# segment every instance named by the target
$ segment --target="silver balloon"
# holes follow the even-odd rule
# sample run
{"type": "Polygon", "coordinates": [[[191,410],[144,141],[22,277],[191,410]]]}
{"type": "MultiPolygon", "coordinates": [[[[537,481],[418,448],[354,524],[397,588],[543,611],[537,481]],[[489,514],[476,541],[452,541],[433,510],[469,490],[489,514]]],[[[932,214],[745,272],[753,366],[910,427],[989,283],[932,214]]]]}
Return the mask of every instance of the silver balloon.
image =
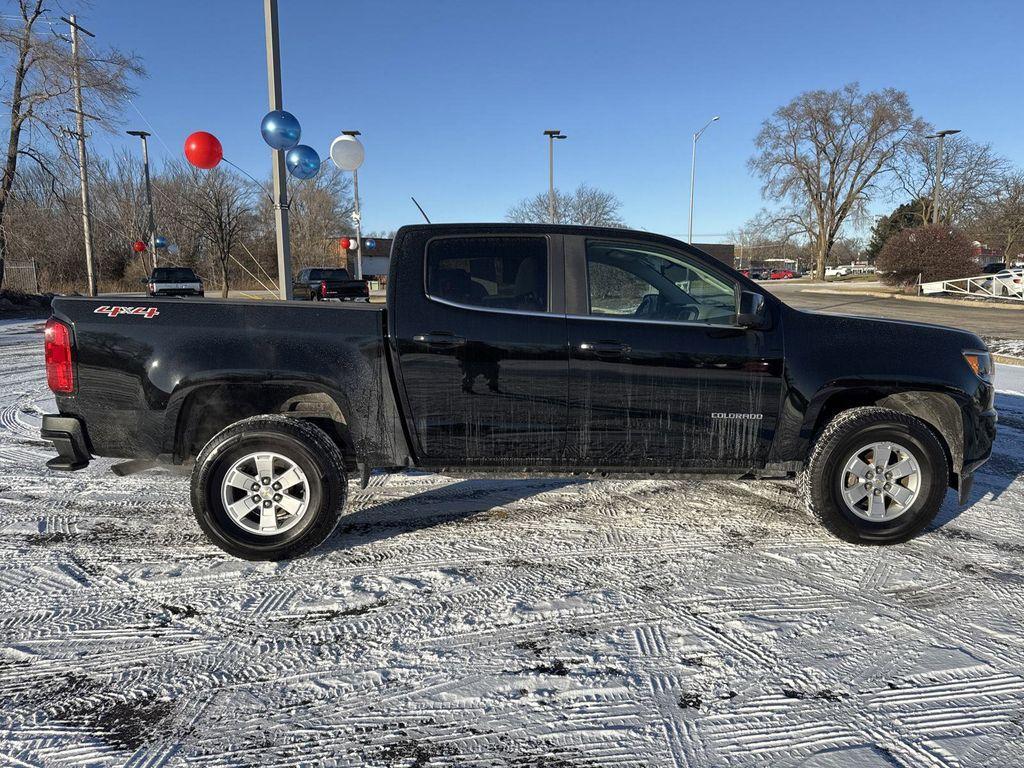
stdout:
{"type": "Polygon", "coordinates": [[[345,171],[355,171],[362,165],[365,155],[364,147],[355,136],[341,135],[334,140],[330,147],[330,158],[338,168],[345,171]]]}

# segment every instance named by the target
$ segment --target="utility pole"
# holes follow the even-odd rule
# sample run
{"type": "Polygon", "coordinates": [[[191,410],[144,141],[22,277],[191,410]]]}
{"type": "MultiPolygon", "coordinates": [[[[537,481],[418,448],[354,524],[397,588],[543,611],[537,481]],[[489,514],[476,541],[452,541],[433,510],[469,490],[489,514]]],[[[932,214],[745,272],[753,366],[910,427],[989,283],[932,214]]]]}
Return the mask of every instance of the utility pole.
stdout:
{"type": "Polygon", "coordinates": [[[81,82],[81,68],[78,44],[78,31],[95,38],[95,35],[77,24],[75,15],[60,19],[70,25],[75,98],[76,130],[75,135],[77,139],[82,207],[82,213],[88,284],[87,291],[89,296],[95,296],[97,292],[96,276],[94,269],[90,198],[89,198],[85,125],[86,112],[84,112],[81,82]]]}
{"type": "Polygon", "coordinates": [[[944,150],[944,140],[947,135],[951,135],[959,133],[960,129],[947,129],[924,137],[928,139],[938,139],[936,158],[935,178],[933,194],[933,205],[932,220],[933,224],[939,223],[941,195],[942,170],[944,150]]]}
{"type": "Polygon", "coordinates": [[[140,130],[131,130],[126,132],[128,135],[137,136],[141,139],[142,146],[144,174],[149,234],[148,242],[150,247],[151,260],[153,269],[157,268],[156,229],[152,202],[147,139],[150,133],[140,130]]]}
{"type": "Polygon", "coordinates": [[[695,177],[695,163],[697,142],[705,130],[714,122],[719,120],[719,116],[716,115],[710,120],[698,131],[693,134],[691,165],[690,194],[689,209],[688,238],[687,242],[692,244],[693,238],[693,221],[694,199],[695,177]]]}
{"type": "Polygon", "coordinates": [[[549,208],[549,219],[551,224],[555,224],[555,195],[553,165],[553,150],[554,140],[567,138],[567,135],[562,134],[560,130],[546,130],[543,132],[549,139],[549,192],[548,196],[549,208]]]}
{"type": "MultiPolygon", "coordinates": [[[[285,153],[281,150],[272,150],[273,192],[275,216],[279,298],[283,300],[293,299],[291,260],[289,236],[287,183],[285,153]]],[[[283,109],[277,0],[264,0],[265,30],[269,102],[271,111],[283,109]]]]}
{"type": "MultiPolygon", "coordinates": [[[[361,224],[361,215],[358,182],[358,168],[352,170],[353,176],[354,210],[354,214],[356,233],[356,259],[354,275],[354,279],[359,280],[363,280],[362,269],[362,247],[361,224]]],[[[357,137],[361,135],[360,131],[354,130],[342,131],[342,135],[357,137]]]]}

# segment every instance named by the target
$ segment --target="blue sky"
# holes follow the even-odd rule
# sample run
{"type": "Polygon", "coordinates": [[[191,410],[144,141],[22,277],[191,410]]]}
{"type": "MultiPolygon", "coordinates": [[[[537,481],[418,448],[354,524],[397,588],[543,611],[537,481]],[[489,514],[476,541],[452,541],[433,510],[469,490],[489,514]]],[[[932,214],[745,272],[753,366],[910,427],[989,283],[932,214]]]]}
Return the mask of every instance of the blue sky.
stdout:
{"type": "MultiPolygon", "coordinates": [[[[361,129],[368,156],[359,176],[366,230],[392,229],[420,218],[408,197],[414,194],[434,221],[500,221],[510,205],[547,187],[547,128],[559,128],[570,136],[556,146],[556,184],[566,189],[585,182],[614,191],[623,202],[623,217],[632,226],[672,234],[686,233],[691,134],[715,113],[722,118],[700,139],[694,240],[718,241],[762,207],[758,183],[745,168],[760,124],[775,108],[806,89],[836,87],[856,79],[867,89],[892,86],[906,90],[917,113],[939,127],[959,128],[1024,166],[1024,71],[1019,50],[1024,4],[1017,2],[706,2],[362,0],[280,0],[285,107],[301,120],[304,140],[325,156],[331,139],[342,129],[361,129]]],[[[176,0],[169,2],[102,0],[79,17],[103,41],[116,41],[142,54],[149,72],[134,103],[174,154],[180,154],[184,137],[193,130],[208,130],[222,139],[227,157],[259,178],[269,174],[269,153],[259,134],[259,119],[268,110],[261,1],[255,0],[176,0]]],[[[109,152],[122,138],[97,136],[95,151],[109,152]]],[[[129,108],[124,127],[145,127],[139,115],[129,108]]],[[[170,153],[156,139],[150,147],[157,163],[170,153]]],[[[882,199],[875,210],[892,207],[882,199]]]]}

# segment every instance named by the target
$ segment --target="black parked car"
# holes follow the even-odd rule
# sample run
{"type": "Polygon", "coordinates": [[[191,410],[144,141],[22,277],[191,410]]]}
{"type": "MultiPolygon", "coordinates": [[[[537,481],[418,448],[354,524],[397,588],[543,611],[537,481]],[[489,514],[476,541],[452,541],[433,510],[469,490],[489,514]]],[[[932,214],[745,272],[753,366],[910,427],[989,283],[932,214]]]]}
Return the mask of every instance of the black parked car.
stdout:
{"type": "Polygon", "coordinates": [[[996,274],[1000,272],[1005,271],[1007,267],[1005,262],[993,262],[982,267],[981,272],[983,274],[996,274]]]}
{"type": "Polygon", "coordinates": [[[156,267],[146,281],[148,295],[152,297],[161,296],[204,296],[204,287],[200,278],[191,268],[179,267],[156,267]]]}
{"type": "Polygon", "coordinates": [[[933,519],[950,485],[965,499],[974,470],[990,456],[996,425],[991,359],[981,339],[967,330],[799,311],[712,257],[684,243],[646,232],[569,226],[476,224],[409,226],[397,232],[391,261],[387,305],[290,303],[235,300],[181,301],[56,298],[46,332],[47,375],[61,413],[43,417],[43,434],[61,454],[48,463],[55,469],[84,468],[93,455],[132,459],[114,471],[129,472],[158,461],[192,465],[192,504],[200,526],[223,550],[253,560],[296,556],[326,538],[342,514],[350,474],[366,483],[371,469],[420,467],[449,474],[593,473],[653,475],[701,472],[748,479],[800,477],[810,511],[838,536],[862,543],[895,543],[916,534],[933,519]]]}
{"type": "Polygon", "coordinates": [[[351,301],[369,301],[369,289],[367,280],[352,280],[347,270],[342,268],[304,268],[298,273],[293,282],[293,297],[299,300],[322,301],[332,300],[351,301]]]}

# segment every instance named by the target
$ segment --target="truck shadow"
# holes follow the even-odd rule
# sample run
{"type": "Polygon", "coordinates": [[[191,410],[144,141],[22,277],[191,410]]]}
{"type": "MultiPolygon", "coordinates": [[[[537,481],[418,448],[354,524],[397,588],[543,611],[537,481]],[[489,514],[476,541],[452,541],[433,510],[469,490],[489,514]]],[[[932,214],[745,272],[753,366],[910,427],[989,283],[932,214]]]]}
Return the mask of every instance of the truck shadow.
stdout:
{"type": "Polygon", "coordinates": [[[323,545],[323,551],[345,549],[386,539],[402,534],[436,527],[463,520],[538,495],[588,481],[580,478],[551,478],[517,479],[496,478],[492,479],[466,479],[441,487],[434,487],[416,494],[359,509],[342,517],[335,532],[323,545]]]}

